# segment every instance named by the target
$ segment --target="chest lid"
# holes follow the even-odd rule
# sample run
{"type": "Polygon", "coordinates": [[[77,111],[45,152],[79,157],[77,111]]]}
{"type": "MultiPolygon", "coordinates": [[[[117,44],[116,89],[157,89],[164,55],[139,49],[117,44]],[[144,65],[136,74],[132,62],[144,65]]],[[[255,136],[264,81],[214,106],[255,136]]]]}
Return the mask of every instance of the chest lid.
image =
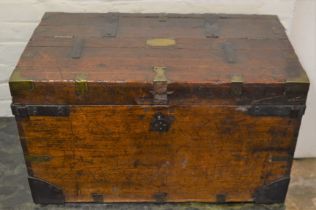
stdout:
{"type": "Polygon", "coordinates": [[[14,103],[25,104],[84,104],[88,105],[113,104],[192,104],[200,103],[219,104],[305,104],[309,84],[308,79],[282,27],[276,16],[239,15],[223,15],[205,14],[201,15],[165,14],[151,14],[81,13],[46,13],[26,47],[10,79],[10,88],[14,103]]]}

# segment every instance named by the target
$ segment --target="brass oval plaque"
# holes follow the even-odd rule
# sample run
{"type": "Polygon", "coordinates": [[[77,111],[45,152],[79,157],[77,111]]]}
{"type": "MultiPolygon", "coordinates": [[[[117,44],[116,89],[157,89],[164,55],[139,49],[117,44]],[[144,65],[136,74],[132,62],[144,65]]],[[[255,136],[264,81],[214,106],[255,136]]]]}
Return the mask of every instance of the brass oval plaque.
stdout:
{"type": "Polygon", "coordinates": [[[174,39],[164,38],[156,38],[154,39],[148,39],[146,42],[147,45],[155,47],[161,47],[172,46],[176,44],[176,41],[174,39]]]}

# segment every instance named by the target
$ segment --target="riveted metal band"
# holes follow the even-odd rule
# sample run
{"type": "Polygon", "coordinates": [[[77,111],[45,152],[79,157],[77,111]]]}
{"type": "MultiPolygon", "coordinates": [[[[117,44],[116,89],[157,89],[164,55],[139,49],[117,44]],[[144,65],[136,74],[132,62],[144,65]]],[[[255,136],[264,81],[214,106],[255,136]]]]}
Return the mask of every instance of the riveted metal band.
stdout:
{"type": "Polygon", "coordinates": [[[103,35],[103,37],[116,37],[117,33],[117,30],[119,22],[119,14],[115,13],[109,13],[105,15],[105,25],[103,35]]]}
{"type": "Polygon", "coordinates": [[[70,57],[73,59],[79,59],[81,56],[84,45],[84,40],[79,38],[74,38],[73,45],[70,53],[70,57]]]}
{"type": "Polygon", "coordinates": [[[232,43],[226,42],[228,43],[224,43],[223,42],[222,47],[224,54],[225,61],[230,64],[232,64],[236,63],[236,55],[234,47],[232,43]]]}
{"type": "Polygon", "coordinates": [[[13,115],[15,115],[16,119],[22,119],[27,118],[30,116],[69,116],[70,111],[70,107],[66,105],[26,105],[12,104],[11,107],[13,115]]]}

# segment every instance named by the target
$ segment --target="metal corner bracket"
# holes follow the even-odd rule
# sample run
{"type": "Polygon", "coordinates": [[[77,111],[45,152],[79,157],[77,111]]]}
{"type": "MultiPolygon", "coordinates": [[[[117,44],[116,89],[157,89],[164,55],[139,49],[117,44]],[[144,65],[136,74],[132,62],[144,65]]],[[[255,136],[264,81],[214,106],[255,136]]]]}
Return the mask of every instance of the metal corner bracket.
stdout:
{"type": "Polygon", "coordinates": [[[58,187],[41,179],[33,177],[28,178],[32,196],[34,203],[39,204],[61,204],[65,203],[65,197],[63,191],[58,187]]]}
{"type": "Polygon", "coordinates": [[[286,196],[290,179],[290,177],[286,176],[267,185],[265,185],[257,189],[254,194],[254,202],[258,204],[267,204],[280,203],[284,203],[286,196]]]}

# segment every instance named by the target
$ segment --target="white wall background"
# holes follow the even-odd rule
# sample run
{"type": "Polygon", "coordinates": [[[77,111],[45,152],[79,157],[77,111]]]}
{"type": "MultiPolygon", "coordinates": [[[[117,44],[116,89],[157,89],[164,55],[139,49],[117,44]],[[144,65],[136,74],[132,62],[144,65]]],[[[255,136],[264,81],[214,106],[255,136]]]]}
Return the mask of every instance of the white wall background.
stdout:
{"type": "Polygon", "coordinates": [[[303,118],[302,126],[300,131],[298,144],[296,151],[296,157],[302,157],[311,156],[316,157],[316,0],[297,0],[294,10],[292,23],[291,28],[289,32],[290,39],[301,62],[308,74],[311,82],[308,98],[307,105],[307,109],[303,118]]]}
{"type": "Polygon", "coordinates": [[[177,13],[229,13],[252,14],[273,14],[278,15],[285,28],[312,82],[308,103],[308,108],[305,114],[299,138],[298,148],[296,154],[297,157],[316,156],[316,109],[312,109],[316,106],[316,83],[316,71],[315,67],[316,53],[316,16],[316,0],[114,0],[6,0],[0,0],[0,116],[11,116],[10,105],[11,99],[7,82],[10,75],[32,32],[40,20],[45,11],[84,12],[154,12],[177,13]]]}

